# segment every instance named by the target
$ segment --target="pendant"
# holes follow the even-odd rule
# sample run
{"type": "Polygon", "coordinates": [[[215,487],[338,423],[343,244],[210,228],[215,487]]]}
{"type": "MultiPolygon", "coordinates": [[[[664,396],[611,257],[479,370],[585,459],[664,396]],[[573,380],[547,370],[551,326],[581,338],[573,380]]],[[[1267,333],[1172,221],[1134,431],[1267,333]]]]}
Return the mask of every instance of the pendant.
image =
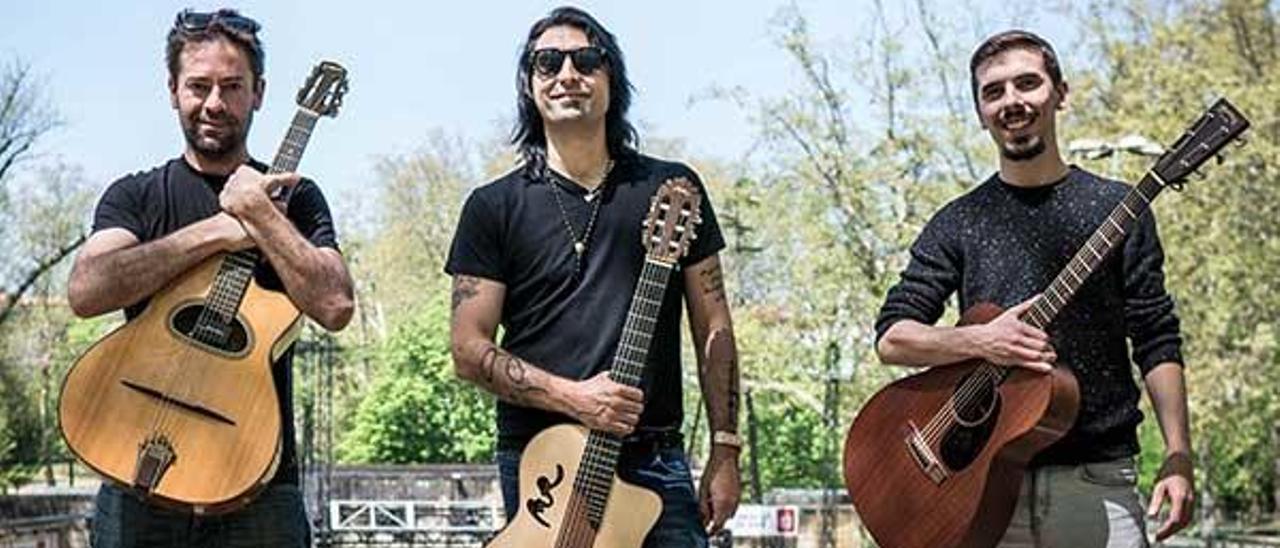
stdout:
{"type": "Polygon", "coordinates": [[[580,256],[585,252],[586,246],[584,242],[580,241],[576,241],[573,245],[574,252],[579,256],[580,256]]]}

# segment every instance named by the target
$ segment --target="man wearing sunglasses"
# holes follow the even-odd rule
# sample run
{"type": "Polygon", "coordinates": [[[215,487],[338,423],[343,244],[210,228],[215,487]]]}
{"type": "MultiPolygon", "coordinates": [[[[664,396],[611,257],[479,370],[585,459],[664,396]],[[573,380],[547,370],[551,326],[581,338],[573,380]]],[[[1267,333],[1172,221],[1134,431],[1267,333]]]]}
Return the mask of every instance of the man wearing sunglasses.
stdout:
{"type": "Polygon", "coordinates": [[[575,8],[559,8],[533,25],[521,54],[517,75],[518,119],[512,139],[522,152],[523,166],[473,192],[464,206],[445,270],[454,277],[452,345],[457,375],[498,396],[498,460],[507,515],[517,512],[520,452],[534,435],[554,424],[574,421],[624,438],[617,474],[624,480],[656,492],[663,500],[663,511],[644,546],[706,547],[708,530],[719,530],[736,509],[740,490],[737,425],[738,376],[736,351],[718,254],[725,244],[704,191],[697,237],[666,294],[650,348],[643,391],[613,382],[607,375],[646,254],[640,243],[641,225],[655,191],[667,178],[686,177],[702,188],[695,173],[685,165],[644,156],[635,150],[636,132],[626,117],[632,92],[621,53],[613,36],[588,14],[575,8]],[[687,304],[702,389],[714,435],[699,492],[695,495],[679,432],[683,421],[679,330],[681,297],[687,304]],[[499,324],[505,329],[501,345],[494,342],[499,324]]]}
{"type": "MultiPolygon", "coordinates": [[[[258,247],[266,258],[254,276],[265,289],[285,291],[302,312],[329,330],[342,329],[350,319],[353,310],[351,280],[337,246],[330,211],[316,183],[293,174],[264,175],[268,166],[248,156],[245,139],[264,94],[263,53],[257,34],[259,24],[229,9],[210,13],[181,11],[168,34],[166,53],[171,105],[177,112],[186,145],[181,156],[152,169],[124,177],[111,184],[96,207],[93,232],[76,259],[68,289],[69,303],[78,316],[91,317],[121,308],[131,320],[145,308],[149,298],[169,282],[216,253],[258,247]],[[270,199],[271,192],[288,186],[287,203],[270,199]]],[[[151,504],[112,484],[104,484],[97,497],[90,542],[100,548],[141,546],[300,547],[309,546],[309,526],[299,487],[291,401],[291,349],[272,365],[282,424],[280,464],[267,487],[245,507],[222,516],[195,516],[151,504]]]]}

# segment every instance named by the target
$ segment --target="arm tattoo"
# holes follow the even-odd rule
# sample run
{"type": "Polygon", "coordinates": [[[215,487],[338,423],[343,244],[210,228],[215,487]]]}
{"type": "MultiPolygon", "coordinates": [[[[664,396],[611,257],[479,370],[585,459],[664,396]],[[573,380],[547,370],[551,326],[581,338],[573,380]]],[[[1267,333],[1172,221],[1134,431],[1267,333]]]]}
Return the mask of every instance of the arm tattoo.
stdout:
{"type": "Polygon", "coordinates": [[[705,397],[707,404],[709,421],[713,429],[737,432],[739,401],[739,374],[736,347],[732,333],[728,328],[715,330],[708,338],[706,345],[706,355],[700,370],[703,380],[705,397]]]}
{"type": "Polygon", "coordinates": [[[547,393],[545,388],[529,383],[529,373],[527,369],[532,366],[519,358],[495,346],[489,346],[480,359],[482,378],[484,385],[502,399],[522,405],[530,405],[535,394],[547,393]]]}
{"type": "Polygon", "coordinates": [[[456,311],[459,305],[464,301],[474,297],[478,294],[479,279],[475,277],[463,275],[459,275],[455,279],[452,295],[452,310],[456,311]]]}
{"type": "Polygon", "coordinates": [[[717,302],[723,302],[725,296],[722,271],[719,265],[715,264],[709,269],[699,272],[699,275],[703,291],[717,302]]]}

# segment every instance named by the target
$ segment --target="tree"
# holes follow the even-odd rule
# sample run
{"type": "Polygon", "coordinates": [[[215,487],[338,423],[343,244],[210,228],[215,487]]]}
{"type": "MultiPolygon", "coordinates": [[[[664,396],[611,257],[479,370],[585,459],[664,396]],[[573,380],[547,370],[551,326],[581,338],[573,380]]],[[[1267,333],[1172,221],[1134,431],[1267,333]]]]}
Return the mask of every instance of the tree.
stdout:
{"type": "MultiPolygon", "coordinates": [[[[1215,96],[1229,97],[1254,123],[1247,146],[1226,151],[1224,164],[1204,167],[1206,179],[1190,181],[1184,193],[1168,193],[1155,208],[1167,255],[1166,284],[1177,299],[1183,327],[1201,498],[1226,515],[1251,519],[1275,509],[1276,466],[1280,459],[1273,428],[1280,414],[1280,298],[1274,289],[1275,273],[1280,271],[1280,229],[1274,222],[1280,212],[1280,123],[1280,104],[1280,57],[1276,3],[1256,0],[1226,0],[1214,2],[1092,3],[1076,14],[1087,28],[1087,44],[1100,62],[1076,81],[1076,105],[1065,125],[1073,135],[1117,137],[1135,132],[1169,144],[1215,96]]],[[[1123,160],[1114,176],[1136,181],[1151,162],[1123,160]]],[[[1158,465],[1160,444],[1148,444],[1143,456],[1149,470],[1158,465]]],[[[1143,439],[1159,439],[1153,431],[1143,439]]]]}
{"type": "MultiPolygon", "coordinates": [[[[36,143],[59,125],[57,116],[48,104],[42,84],[31,74],[30,66],[14,59],[0,67],[0,244],[7,249],[14,249],[10,227],[26,227],[21,221],[30,221],[13,210],[11,192],[8,184],[17,170],[34,157],[36,143]]],[[[84,239],[77,233],[57,242],[54,252],[43,255],[29,255],[31,259],[7,262],[0,271],[0,303],[0,327],[9,317],[13,308],[34,282],[84,239]],[[15,281],[15,287],[10,288],[10,280],[15,281]]],[[[29,256],[21,253],[15,253],[16,257],[29,256]]],[[[42,248],[31,251],[47,251],[42,248]]]]}
{"type": "Polygon", "coordinates": [[[349,434],[345,435],[339,447],[340,458],[347,462],[408,463],[486,462],[492,458],[495,420],[492,398],[455,378],[449,348],[449,310],[445,299],[439,297],[423,308],[421,313],[397,328],[394,334],[383,343],[378,353],[382,368],[356,409],[349,434]]]}

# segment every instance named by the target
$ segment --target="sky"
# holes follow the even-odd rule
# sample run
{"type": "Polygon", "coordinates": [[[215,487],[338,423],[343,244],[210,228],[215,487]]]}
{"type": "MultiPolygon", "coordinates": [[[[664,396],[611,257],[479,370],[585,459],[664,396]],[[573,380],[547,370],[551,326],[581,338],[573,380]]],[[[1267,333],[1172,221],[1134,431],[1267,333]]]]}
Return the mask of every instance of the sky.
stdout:
{"type": "MultiPolygon", "coordinates": [[[[353,2],[287,0],[222,3],[168,0],[99,2],[11,2],[0,21],[0,64],[17,60],[29,64],[65,124],[40,144],[40,162],[62,161],[82,167],[91,185],[100,189],[122,175],[156,165],[181,153],[183,144],[175,113],[169,106],[163,57],[164,37],[178,10],[189,7],[207,11],[228,5],[259,21],[266,54],[267,93],[249,139],[250,154],[269,162],[296,108],[293,96],[315,63],[322,59],[338,61],[350,71],[350,90],[336,119],[321,119],[298,171],[319,181],[338,215],[344,206],[357,207],[376,181],[373,167],[379,157],[413,152],[434,132],[483,142],[507,135],[514,112],[514,73],[517,54],[530,24],[563,2],[470,0],[465,2],[368,0],[353,2]]],[[[786,3],[773,0],[578,1],[618,37],[637,91],[631,113],[646,135],[682,139],[692,153],[730,159],[745,155],[754,141],[747,113],[724,101],[695,100],[714,86],[739,87],[758,97],[778,97],[797,86],[798,73],[778,44],[771,20],[786,3]]],[[[794,0],[821,44],[847,42],[868,25],[871,2],[850,0],[794,0]]],[[[1035,29],[1053,40],[1066,38],[1061,24],[1051,20],[1035,29]]],[[[977,22],[995,32],[1007,21],[977,22]]]]}

